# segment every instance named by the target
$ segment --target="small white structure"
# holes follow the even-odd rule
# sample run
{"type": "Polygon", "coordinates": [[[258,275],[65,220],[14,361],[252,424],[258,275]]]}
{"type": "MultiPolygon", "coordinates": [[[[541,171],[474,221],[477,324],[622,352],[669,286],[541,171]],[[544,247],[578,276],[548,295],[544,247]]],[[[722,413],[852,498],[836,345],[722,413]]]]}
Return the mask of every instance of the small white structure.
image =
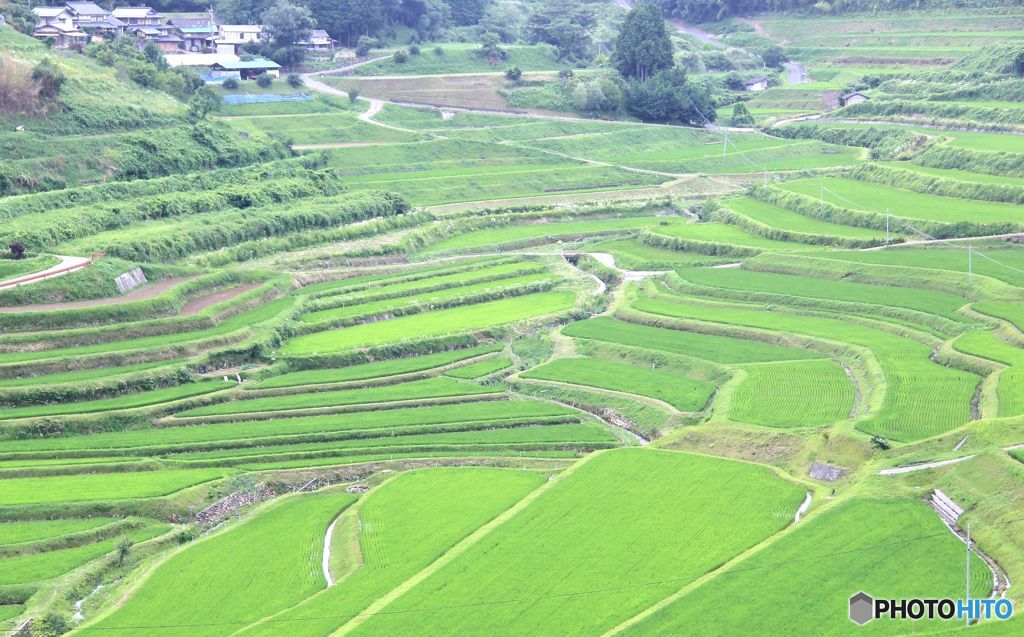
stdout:
{"type": "Polygon", "coordinates": [[[766,77],[761,76],[749,79],[744,82],[745,91],[763,91],[767,89],[769,84],[769,79],[766,77]]]}
{"type": "Polygon", "coordinates": [[[870,98],[866,95],[857,91],[855,91],[841,96],[839,99],[840,106],[847,106],[862,103],[868,101],[870,98]]]}

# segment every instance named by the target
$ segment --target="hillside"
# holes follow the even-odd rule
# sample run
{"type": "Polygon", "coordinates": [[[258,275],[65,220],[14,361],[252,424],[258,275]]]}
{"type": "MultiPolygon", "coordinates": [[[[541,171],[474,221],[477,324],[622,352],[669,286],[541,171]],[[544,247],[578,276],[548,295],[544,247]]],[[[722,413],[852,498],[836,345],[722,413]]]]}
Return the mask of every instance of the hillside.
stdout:
{"type": "Polygon", "coordinates": [[[698,24],[621,2],[445,3],[448,10],[360,24],[381,39],[362,54],[310,54],[294,77],[205,84],[147,58],[125,39],[62,53],[0,26],[0,58],[15,80],[43,65],[30,92],[63,75],[58,91],[5,102],[0,124],[0,387],[0,629],[29,637],[125,633],[149,636],[512,635],[1011,635],[1022,621],[879,618],[860,628],[850,621],[850,597],[986,599],[1001,609],[1024,600],[1024,387],[1024,121],[1019,120],[1024,14],[1013,7],[865,11],[858,2],[779,13],[754,2],[698,24]],[[481,26],[507,23],[519,33],[487,38],[481,26]],[[562,45],[535,42],[556,21],[562,45]]]}

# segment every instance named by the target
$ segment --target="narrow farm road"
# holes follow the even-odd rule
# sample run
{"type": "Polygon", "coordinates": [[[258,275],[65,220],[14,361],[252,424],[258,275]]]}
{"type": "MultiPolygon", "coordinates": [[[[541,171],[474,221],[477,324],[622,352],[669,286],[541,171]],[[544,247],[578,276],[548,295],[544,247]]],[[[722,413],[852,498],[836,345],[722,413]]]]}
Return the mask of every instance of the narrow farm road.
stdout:
{"type": "Polygon", "coordinates": [[[621,273],[625,281],[638,281],[649,277],[663,275],[669,271],[638,271],[622,269],[616,265],[614,255],[607,253],[584,253],[588,254],[602,264],[621,273]]]}
{"type": "Polygon", "coordinates": [[[42,311],[66,310],[108,305],[112,305],[151,298],[157,296],[172,287],[196,277],[190,276],[161,280],[141,287],[125,295],[89,300],[48,304],[40,304],[0,307],[0,313],[20,313],[42,311]]]}
{"type": "Polygon", "coordinates": [[[805,499],[796,512],[794,520],[795,522],[799,522],[802,517],[808,510],[812,502],[813,498],[813,494],[809,491],[808,491],[805,499]]]}
{"type": "Polygon", "coordinates": [[[806,72],[804,67],[801,63],[793,61],[784,63],[784,66],[787,72],[787,84],[794,85],[806,83],[806,72]]]}
{"type": "MultiPolygon", "coordinates": [[[[715,38],[712,34],[690,25],[683,21],[678,19],[668,19],[669,24],[679,32],[695,38],[707,44],[720,48],[726,49],[730,47],[715,38]]],[[[616,4],[621,8],[627,11],[631,11],[636,4],[631,0],[616,0],[616,4]]]]}
{"type": "Polygon", "coordinates": [[[925,470],[954,464],[968,460],[974,457],[974,454],[966,456],[947,460],[918,464],[914,465],[880,470],[878,475],[893,475],[902,474],[925,470]]]}
{"type": "Polygon", "coordinates": [[[11,278],[0,282],[0,289],[29,284],[47,279],[58,277],[91,264],[91,258],[87,257],[67,256],[55,255],[60,259],[60,263],[35,273],[26,274],[11,278]]]}

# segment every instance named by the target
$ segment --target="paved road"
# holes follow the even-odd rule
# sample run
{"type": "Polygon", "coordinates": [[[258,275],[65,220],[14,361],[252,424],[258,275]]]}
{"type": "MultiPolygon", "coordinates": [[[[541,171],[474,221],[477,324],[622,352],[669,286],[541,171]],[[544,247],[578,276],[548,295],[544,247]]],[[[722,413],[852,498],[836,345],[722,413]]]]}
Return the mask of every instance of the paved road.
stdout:
{"type": "MultiPolygon", "coordinates": [[[[667,21],[679,32],[695,38],[705,43],[719,48],[728,49],[730,47],[716,38],[711,34],[688,24],[681,20],[677,19],[668,19],[667,21]]],[[[629,11],[633,9],[636,4],[631,0],[616,0],[616,4],[623,9],[629,11]]]]}
{"type": "Polygon", "coordinates": [[[81,268],[89,264],[91,260],[87,257],[67,256],[57,256],[61,261],[57,264],[39,272],[23,274],[0,282],[0,289],[25,285],[60,276],[81,268]],[[27,281],[18,282],[28,277],[38,277],[27,281]]]}
{"type": "Polygon", "coordinates": [[[973,453],[972,455],[947,460],[918,464],[909,466],[886,469],[879,471],[879,475],[892,475],[908,473],[935,468],[965,461],[974,457],[973,453]]]}
{"type": "Polygon", "coordinates": [[[802,64],[798,62],[791,61],[783,64],[787,72],[787,83],[792,85],[806,83],[806,71],[802,64]]]}

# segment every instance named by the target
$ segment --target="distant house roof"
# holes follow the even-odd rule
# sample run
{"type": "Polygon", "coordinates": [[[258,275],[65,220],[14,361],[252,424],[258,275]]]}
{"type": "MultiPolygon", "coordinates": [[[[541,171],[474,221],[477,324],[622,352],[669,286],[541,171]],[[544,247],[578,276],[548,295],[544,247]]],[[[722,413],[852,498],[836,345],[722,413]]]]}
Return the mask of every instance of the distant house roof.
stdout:
{"type": "MultiPolygon", "coordinates": [[[[169,23],[179,28],[200,27],[209,27],[211,23],[211,19],[208,17],[199,18],[191,17],[174,17],[169,19],[169,23]]],[[[216,18],[212,23],[217,24],[216,18]]]]}
{"type": "Polygon", "coordinates": [[[87,37],[87,35],[74,27],[68,27],[58,24],[49,24],[45,25],[40,25],[35,28],[33,32],[33,36],[45,35],[53,33],[62,34],[69,37],[87,37]]]}
{"type": "Polygon", "coordinates": [[[88,28],[111,29],[124,27],[128,25],[119,19],[109,16],[99,17],[95,19],[83,20],[79,20],[76,25],[81,28],[88,28]]]}
{"type": "Polygon", "coordinates": [[[40,17],[47,18],[57,17],[64,13],[68,12],[67,8],[63,6],[56,7],[46,6],[32,8],[34,14],[40,17]]]}
{"type": "Polygon", "coordinates": [[[108,15],[110,12],[92,2],[68,2],[66,6],[75,13],[79,15],[108,15]]]}
{"type": "Polygon", "coordinates": [[[195,27],[179,27],[179,29],[183,34],[194,35],[214,35],[217,31],[217,27],[203,26],[197,26],[195,27]]]}
{"type": "Polygon", "coordinates": [[[315,29],[310,32],[309,41],[330,41],[330,37],[326,30],[319,29],[315,29]]]}
{"type": "Polygon", "coordinates": [[[172,34],[162,34],[155,37],[154,40],[158,42],[166,42],[181,43],[185,41],[181,38],[172,34]]]}
{"type": "Polygon", "coordinates": [[[219,67],[225,70],[244,70],[267,69],[281,69],[280,65],[270,60],[262,59],[255,59],[244,61],[242,60],[230,62],[219,62],[213,66],[219,67]]]}
{"type": "Polygon", "coordinates": [[[150,7],[146,6],[142,6],[138,7],[120,7],[113,9],[112,14],[119,19],[130,18],[163,17],[159,13],[150,7]]]}
{"type": "Polygon", "coordinates": [[[749,86],[754,85],[762,83],[766,83],[769,81],[767,77],[761,76],[751,78],[745,81],[744,85],[749,86]]]}
{"type": "Polygon", "coordinates": [[[148,36],[156,36],[162,34],[161,30],[158,29],[152,26],[144,26],[133,29],[133,32],[141,34],[148,36]]]}
{"type": "Polygon", "coordinates": [[[870,99],[870,97],[858,91],[854,91],[841,96],[841,100],[845,101],[855,96],[859,96],[865,99],[870,99]]]}

